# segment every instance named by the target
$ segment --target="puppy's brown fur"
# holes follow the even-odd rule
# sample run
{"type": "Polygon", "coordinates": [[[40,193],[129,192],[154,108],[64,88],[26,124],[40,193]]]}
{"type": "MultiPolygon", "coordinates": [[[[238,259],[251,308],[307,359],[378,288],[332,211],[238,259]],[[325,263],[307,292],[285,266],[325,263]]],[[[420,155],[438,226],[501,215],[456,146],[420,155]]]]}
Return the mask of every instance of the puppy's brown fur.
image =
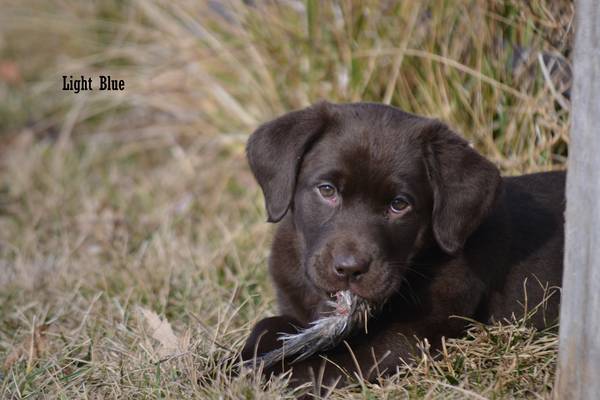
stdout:
{"type": "MultiPolygon", "coordinates": [[[[562,272],[564,190],[565,173],[557,172],[502,178],[496,167],[440,122],[413,115],[388,106],[363,103],[339,105],[321,103],[310,108],[292,112],[261,126],[250,138],[247,149],[250,166],[263,191],[270,222],[279,222],[271,253],[270,272],[276,288],[281,316],[260,321],[251,334],[241,355],[248,359],[278,347],[277,335],[306,325],[328,310],[325,303],[336,291],[349,290],[373,303],[379,311],[368,324],[368,333],[358,332],[347,341],[359,363],[357,367],[346,344],[301,363],[284,362],[265,371],[277,373],[292,368],[294,381],[300,383],[310,379],[309,369],[322,367],[324,356],[333,363],[325,363],[325,383],[359,371],[367,379],[395,371],[395,367],[414,356],[416,339],[427,339],[435,349],[443,337],[459,337],[467,326],[462,316],[484,322],[523,315],[526,289],[528,305],[541,303],[545,287],[560,287],[562,272]]],[[[558,318],[559,295],[553,295],[531,321],[540,329],[558,318]]]]}

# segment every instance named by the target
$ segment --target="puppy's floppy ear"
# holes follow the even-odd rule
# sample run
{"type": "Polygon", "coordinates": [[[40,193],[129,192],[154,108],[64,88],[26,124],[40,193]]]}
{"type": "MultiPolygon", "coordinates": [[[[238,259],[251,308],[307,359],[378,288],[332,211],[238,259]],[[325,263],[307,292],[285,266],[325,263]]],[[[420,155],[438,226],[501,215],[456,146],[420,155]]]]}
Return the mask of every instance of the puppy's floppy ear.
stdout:
{"type": "Polygon", "coordinates": [[[461,250],[465,242],[488,214],[494,205],[501,186],[501,180],[499,171],[493,164],[470,147],[469,143],[451,131],[442,123],[436,121],[431,123],[423,130],[425,160],[428,174],[434,197],[432,217],[433,233],[440,247],[449,254],[453,254],[461,250]]]}
{"type": "Polygon", "coordinates": [[[329,103],[322,102],[308,108],[288,113],[259,127],[251,136],[247,145],[247,156],[252,171],[262,189],[264,195],[269,222],[278,222],[286,213],[292,201],[299,169],[303,156],[310,146],[326,128],[329,120],[329,103]]]}

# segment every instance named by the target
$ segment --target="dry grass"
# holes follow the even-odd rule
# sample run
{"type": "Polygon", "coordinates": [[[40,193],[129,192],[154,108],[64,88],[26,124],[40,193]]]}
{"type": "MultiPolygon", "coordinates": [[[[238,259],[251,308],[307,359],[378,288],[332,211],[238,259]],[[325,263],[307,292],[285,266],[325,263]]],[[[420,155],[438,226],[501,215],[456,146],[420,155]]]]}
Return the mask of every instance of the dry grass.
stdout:
{"type": "MultiPolygon", "coordinates": [[[[0,397],[5,398],[223,398],[275,398],[292,395],[280,379],[263,386],[251,373],[234,374],[236,354],[254,321],[277,312],[265,267],[271,230],[266,224],[261,197],[244,161],[243,146],[248,134],[259,123],[279,113],[319,100],[388,102],[417,113],[436,116],[452,124],[507,173],[561,168],[567,155],[569,113],[561,82],[545,73],[538,56],[542,52],[568,56],[572,13],[571,2],[469,1],[380,2],[376,1],[283,1],[252,7],[236,0],[225,2],[178,0],[80,2],[73,0],[0,0],[0,351],[0,397]],[[125,93],[61,93],[61,74],[93,75],[102,73],[127,80],[125,93]],[[159,320],[144,318],[139,309],[152,310],[170,322],[174,333],[155,334],[159,320]]],[[[375,385],[358,382],[353,388],[332,392],[331,398],[476,398],[547,397],[551,393],[556,355],[555,331],[534,332],[519,321],[491,327],[474,327],[467,338],[447,342],[447,353],[440,361],[424,355],[419,364],[375,385]]]]}

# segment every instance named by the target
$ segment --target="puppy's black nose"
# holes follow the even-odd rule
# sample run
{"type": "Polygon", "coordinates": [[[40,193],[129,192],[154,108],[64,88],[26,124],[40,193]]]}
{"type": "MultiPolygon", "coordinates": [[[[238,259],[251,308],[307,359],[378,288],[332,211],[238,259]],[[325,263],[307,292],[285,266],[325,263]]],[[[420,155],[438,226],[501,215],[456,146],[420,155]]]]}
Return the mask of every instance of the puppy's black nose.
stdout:
{"type": "Polygon", "coordinates": [[[352,255],[346,254],[341,255],[336,255],[333,260],[333,266],[335,274],[340,277],[347,278],[357,278],[368,271],[370,262],[370,260],[365,258],[359,258],[352,255]]]}

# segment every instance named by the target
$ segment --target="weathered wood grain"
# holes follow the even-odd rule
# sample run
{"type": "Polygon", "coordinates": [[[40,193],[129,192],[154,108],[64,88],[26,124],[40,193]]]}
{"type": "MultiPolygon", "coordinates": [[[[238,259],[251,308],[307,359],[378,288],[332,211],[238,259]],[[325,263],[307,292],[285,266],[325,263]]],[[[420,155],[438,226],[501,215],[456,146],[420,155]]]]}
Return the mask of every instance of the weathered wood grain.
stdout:
{"type": "Polygon", "coordinates": [[[560,347],[558,373],[554,394],[556,399],[600,399],[600,0],[579,0],[576,5],[576,32],[574,56],[574,85],[572,93],[572,119],[567,181],[567,195],[565,265],[560,327],[560,347]]]}

